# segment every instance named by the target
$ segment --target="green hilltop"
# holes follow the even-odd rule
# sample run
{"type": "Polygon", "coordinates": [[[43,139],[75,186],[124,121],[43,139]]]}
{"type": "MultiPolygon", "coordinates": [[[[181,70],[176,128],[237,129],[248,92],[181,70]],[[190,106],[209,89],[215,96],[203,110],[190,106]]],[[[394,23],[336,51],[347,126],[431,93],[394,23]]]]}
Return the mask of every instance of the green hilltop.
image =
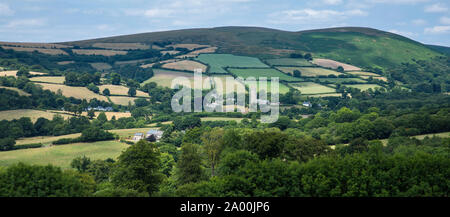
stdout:
{"type": "Polygon", "coordinates": [[[414,60],[429,60],[437,56],[443,56],[441,53],[425,45],[402,36],[370,28],[350,27],[324,29],[293,32],[257,27],[218,27],[216,28],[201,28],[137,34],[63,43],[66,44],[87,47],[99,42],[118,43],[144,43],[148,44],[157,43],[192,43],[210,45],[219,47],[218,53],[226,53],[253,56],[265,58],[286,56],[294,52],[310,52],[316,57],[328,58],[365,68],[379,67],[384,69],[394,67],[404,63],[410,63],[414,60]]]}

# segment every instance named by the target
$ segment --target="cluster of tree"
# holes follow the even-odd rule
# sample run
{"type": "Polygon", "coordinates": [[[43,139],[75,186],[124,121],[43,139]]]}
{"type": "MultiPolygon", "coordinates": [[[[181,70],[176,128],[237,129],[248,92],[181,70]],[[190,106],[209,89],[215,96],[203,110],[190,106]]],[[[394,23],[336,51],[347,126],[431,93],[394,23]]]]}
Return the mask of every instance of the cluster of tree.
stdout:
{"type": "MultiPolygon", "coordinates": [[[[135,65],[126,64],[124,65],[120,65],[114,66],[110,71],[118,74],[122,77],[132,79],[140,83],[141,82],[145,81],[152,77],[153,77],[154,74],[152,68],[143,68],[139,66],[135,65]]],[[[113,84],[115,83],[114,81],[113,84]]]]}
{"type": "Polygon", "coordinates": [[[65,84],[69,86],[87,86],[91,84],[97,85],[101,84],[100,83],[101,74],[97,72],[98,73],[93,74],[87,73],[83,73],[69,72],[65,74],[65,84]]]}
{"type": "Polygon", "coordinates": [[[85,142],[92,142],[101,141],[112,140],[116,137],[111,133],[104,130],[99,127],[93,126],[91,126],[86,129],[83,130],[81,136],[76,138],[65,138],[57,140],[53,142],[54,145],[58,145],[74,143],[85,142]]]}
{"type": "Polygon", "coordinates": [[[311,61],[313,59],[311,54],[309,53],[304,54],[304,55],[300,53],[293,53],[289,55],[291,56],[289,57],[294,58],[303,58],[309,61],[311,61]]]}

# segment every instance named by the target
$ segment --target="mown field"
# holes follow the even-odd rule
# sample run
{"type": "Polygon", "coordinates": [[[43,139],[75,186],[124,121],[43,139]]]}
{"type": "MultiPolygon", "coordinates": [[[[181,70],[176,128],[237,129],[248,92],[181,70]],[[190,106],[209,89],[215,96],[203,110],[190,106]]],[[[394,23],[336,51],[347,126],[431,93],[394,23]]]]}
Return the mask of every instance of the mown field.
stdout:
{"type": "Polygon", "coordinates": [[[277,59],[269,59],[265,60],[267,63],[273,66],[313,66],[313,64],[304,59],[296,58],[279,58],[277,59]]]}
{"type": "Polygon", "coordinates": [[[293,74],[294,70],[298,70],[301,72],[301,76],[304,77],[311,77],[324,76],[333,75],[337,76],[341,74],[343,74],[336,71],[331,70],[317,67],[277,67],[277,68],[285,73],[289,74],[293,74]]]}
{"type": "Polygon", "coordinates": [[[338,83],[349,82],[366,83],[368,82],[359,78],[318,78],[319,81],[324,82],[338,83]]]}
{"type": "MultiPolygon", "coordinates": [[[[121,85],[101,85],[97,87],[99,87],[101,94],[105,89],[109,89],[111,95],[118,95],[127,96],[128,94],[129,88],[121,85]]],[[[136,96],[144,97],[148,97],[148,94],[142,91],[138,90],[136,92],[136,96]]]]}
{"type": "Polygon", "coordinates": [[[170,63],[166,63],[160,67],[173,70],[190,71],[194,72],[194,70],[199,69],[201,69],[202,72],[206,72],[207,66],[201,63],[195,61],[189,60],[184,60],[175,62],[170,63]]]}
{"type": "MultiPolygon", "coordinates": [[[[288,92],[289,92],[289,87],[282,83],[279,83],[279,94],[284,94],[288,92]]],[[[267,92],[272,92],[271,90],[272,86],[272,82],[268,81],[267,82],[267,92]]],[[[257,90],[259,93],[259,82],[257,82],[257,90]]]]}
{"type": "Polygon", "coordinates": [[[374,77],[381,76],[375,73],[362,71],[349,71],[351,72],[346,72],[346,73],[359,76],[372,76],[374,77]]]}
{"type": "Polygon", "coordinates": [[[311,94],[315,94],[334,93],[335,91],[335,89],[322,85],[312,82],[301,82],[297,83],[290,83],[289,85],[294,88],[298,90],[303,94],[307,95],[311,94]]]}
{"type": "Polygon", "coordinates": [[[210,65],[209,72],[212,73],[226,73],[228,72],[223,68],[228,67],[247,67],[264,68],[268,66],[263,63],[258,59],[253,57],[239,56],[228,54],[201,54],[195,59],[206,64],[210,65]]]}
{"type": "Polygon", "coordinates": [[[72,52],[81,55],[97,55],[108,56],[121,55],[125,55],[129,52],[125,51],[109,50],[91,49],[72,49],[72,52]]]}
{"type": "Polygon", "coordinates": [[[57,84],[64,84],[65,78],[64,76],[44,76],[40,77],[34,77],[30,78],[31,81],[38,82],[54,83],[57,84]]]}
{"type": "Polygon", "coordinates": [[[272,77],[279,77],[280,82],[281,81],[303,81],[303,79],[290,76],[279,71],[271,68],[263,69],[258,68],[252,69],[244,69],[228,68],[229,72],[236,76],[241,77],[245,79],[249,77],[254,77],[257,79],[260,77],[265,77],[269,80],[272,77]]]}
{"type": "Polygon", "coordinates": [[[353,85],[344,85],[347,87],[356,88],[362,90],[360,91],[364,91],[367,90],[371,88],[373,90],[375,90],[375,88],[381,88],[381,86],[374,84],[355,84],[353,85]]]}
{"type": "Polygon", "coordinates": [[[12,151],[0,152],[0,166],[7,166],[15,163],[22,162],[31,164],[44,165],[51,164],[66,169],[70,168],[70,163],[75,157],[82,156],[86,156],[92,159],[104,159],[111,158],[116,159],[120,154],[124,150],[130,145],[115,141],[101,141],[103,142],[87,143],[80,143],[67,145],[44,147],[40,148],[16,150],[12,151]]]}
{"type": "Polygon", "coordinates": [[[96,98],[99,100],[108,101],[107,97],[97,94],[89,90],[85,87],[76,87],[68,86],[60,84],[40,83],[39,83],[43,88],[51,91],[56,93],[59,90],[61,90],[63,95],[67,97],[73,97],[79,99],[85,99],[89,101],[90,100],[94,98],[96,98]]]}
{"type": "Polygon", "coordinates": [[[0,111],[0,120],[8,120],[19,119],[22,117],[29,117],[34,123],[39,117],[43,117],[50,120],[52,119],[54,115],[60,115],[65,118],[69,118],[72,117],[71,115],[55,113],[56,112],[38,110],[28,109],[19,109],[17,110],[12,110],[0,111]]]}
{"type": "Polygon", "coordinates": [[[313,62],[314,64],[327,68],[337,69],[339,66],[343,67],[344,71],[352,71],[361,70],[361,68],[348,64],[342,63],[334,60],[326,59],[322,59],[318,58],[320,59],[314,59],[313,62]]]}
{"type": "Polygon", "coordinates": [[[120,96],[110,96],[109,99],[115,104],[126,106],[130,103],[133,104],[134,104],[134,100],[139,99],[136,97],[120,96]]]}

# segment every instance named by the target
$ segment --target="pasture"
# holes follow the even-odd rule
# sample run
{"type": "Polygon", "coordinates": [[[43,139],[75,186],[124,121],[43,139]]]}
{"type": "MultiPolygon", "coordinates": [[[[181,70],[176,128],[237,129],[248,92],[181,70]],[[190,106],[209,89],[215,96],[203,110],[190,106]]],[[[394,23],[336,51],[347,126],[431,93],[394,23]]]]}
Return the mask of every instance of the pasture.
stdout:
{"type": "Polygon", "coordinates": [[[149,49],[150,47],[150,46],[145,44],[139,43],[95,43],[91,46],[94,47],[107,49],[120,50],[142,50],[149,49]]]}
{"type": "Polygon", "coordinates": [[[339,66],[343,67],[344,71],[356,71],[361,70],[361,68],[348,64],[343,63],[329,59],[322,59],[318,58],[320,59],[314,59],[312,62],[317,65],[327,68],[337,69],[339,66]]]}
{"type": "Polygon", "coordinates": [[[318,94],[331,93],[335,93],[336,90],[332,88],[322,85],[312,82],[300,82],[298,83],[290,83],[289,85],[294,88],[300,91],[302,93],[300,94],[309,95],[318,94]]]}
{"type": "Polygon", "coordinates": [[[139,99],[136,97],[120,96],[110,96],[109,99],[115,104],[126,106],[130,103],[133,104],[134,104],[134,100],[139,99]]]}
{"type": "MultiPolygon", "coordinates": [[[[288,92],[289,92],[289,87],[282,83],[279,83],[279,94],[284,94],[288,92]]],[[[267,81],[267,92],[273,92],[271,91],[272,85],[273,84],[269,81],[267,81]]],[[[259,92],[259,82],[257,82],[257,89],[258,87],[257,91],[259,92]]]]}
{"type": "Polygon", "coordinates": [[[174,70],[186,71],[190,71],[194,72],[195,69],[200,69],[203,71],[201,72],[206,72],[207,66],[201,63],[195,61],[189,60],[183,60],[181,61],[167,63],[161,66],[163,68],[174,70]]]}
{"type": "Polygon", "coordinates": [[[277,59],[269,59],[265,60],[267,63],[273,66],[313,66],[313,64],[304,59],[296,58],[279,58],[277,59]]]}
{"type": "Polygon", "coordinates": [[[319,81],[324,82],[336,83],[336,84],[340,83],[351,82],[363,83],[367,83],[368,82],[359,78],[317,78],[319,81]]]}
{"type": "Polygon", "coordinates": [[[64,84],[65,78],[64,76],[43,76],[39,77],[34,77],[30,78],[30,81],[37,82],[49,83],[58,84],[64,84]]]}
{"type": "Polygon", "coordinates": [[[301,76],[304,77],[311,77],[324,76],[333,75],[337,76],[341,74],[343,74],[336,71],[331,70],[317,67],[276,67],[280,70],[287,74],[293,74],[294,70],[298,70],[301,72],[301,76]]]}
{"type": "Polygon", "coordinates": [[[381,86],[374,84],[355,84],[353,85],[344,85],[347,87],[356,88],[362,90],[360,91],[365,91],[369,89],[375,90],[375,88],[382,88],[381,86]]]}
{"type": "Polygon", "coordinates": [[[89,101],[90,100],[94,98],[95,98],[102,101],[108,101],[107,97],[97,94],[89,90],[85,87],[75,87],[58,84],[43,83],[39,83],[43,88],[44,89],[49,90],[56,93],[59,90],[61,90],[63,95],[67,97],[73,97],[79,99],[85,99],[89,101]]]}
{"type": "MultiPolygon", "coordinates": [[[[386,77],[372,77],[373,79],[380,80],[386,82],[388,81],[386,77]]],[[[366,79],[366,80],[370,78],[372,76],[360,76],[361,78],[366,79]]]]}
{"type": "MultiPolygon", "coordinates": [[[[127,118],[127,117],[131,117],[131,113],[121,112],[104,112],[108,120],[111,120],[113,116],[114,117],[117,119],[124,117],[127,118]]],[[[95,118],[99,117],[97,116],[102,112],[96,111],[95,111],[95,118]]],[[[82,114],[83,116],[87,116],[87,112],[83,112],[82,114]]]]}
{"type": "Polygon", "coordinates": [[[8,46],[19,47],[38,48],[48,48],[46,49],[55,48],[70,48],[73,46],[64,45],[60,44],[42,43],[37,43],[19,42],[0,42],[0,45],[4,45],[8,46]]]}
{"type": "Polygon", "coordinates": [[[372,77],[382,76],[375,73],[362,71],[351,71],[346,73],[359,76],[374,76],[372,77]]]}
{"type": "Polygon", "coordinates": [[[252,68],[250,67],[259,68],[268,68],[268,66],[263,63],[258,59],[253,57],[239,56],[228,54],[201,54],[195,59],[210,66],[209,73],[227,73],[227,71],[223,68],[228,67],[245,67],[252,68]]]}
{"type": "Polygon", "coordinates": [[[10,151],[0,152],[0,166],[6,166],[20,162],[39,165],[45,165],[50,164],[61,167],[64,169],[70,168],[70,163],[75,157],[84,156],[91,158],[91,160],[112,158],[115,159],[119,156],[122,151],[126,149],[129,145],[116,141],[100,141],[102,142],[86,143],[79,143],[67,145],[54,146],[30,149],[26,149],[10,151]]]}
{"type": "MultiPolygon", "coordinates": [[[[113,85],[107,84],[109,85],[102,85],[98,86],[100,90],[100,92],[102,92],[106,89],[109,89],[111,95],[115,95],[128,96],[128,94],[129,88],[121,85],[113,85]]],[[[148,94],[142,91],[138,90],[136,90],[136,96],[143,97],[149,97],[148,94]]]]}
{"type": "MultiPolygon", "coordinates": [[[[10,110],[0,111],[0,120],[7,120],[9,121],[15,119],[19,119],[22,117],[28,117],[30,118],[32,122],[34,122],[40,117],[42,117],[51,120],[57,113],[49,111],[36,110],[30,109],[20,109],[16,110],[10,110]]],[[[64,114],[57,114],[65,118],[69,118],[73,116],[72,115],[64,114]]]]}
{"type": "MultiPolygon", "coordinates": [[[[9,70],[5,71],[0,71],[0,76],[10,76],[17,77],[16,75],[17,71],[18,70],[9,70]]],[[[31,71],[30,74],[33,75],[43,75],[47,73],[38,72],[35,72],[31,71]]]]}
{"type": "Polygon", "coordinates": [[[185,48],[189,50],[193,50],[198,48],[207,47],[211,47],[208,45],[192,44],[176,44],[172,45],[165,46],[167,47],[173,47],[174,49],[179,48],[185,48]]]}
{"type": "Polygon", "coordinates": [[[264,69],[258,68],[253,69],[249,68],[250,69],[245,69],[229,68],[228,70],[234,75],[245,79],[249,77],[254,77],[257,79],[260,77],[265,77],[269,80],[272,77],[278,77],[280,81],[303,81],[303,79],[290,76],[279,71],[271,68],[264,69]]]}

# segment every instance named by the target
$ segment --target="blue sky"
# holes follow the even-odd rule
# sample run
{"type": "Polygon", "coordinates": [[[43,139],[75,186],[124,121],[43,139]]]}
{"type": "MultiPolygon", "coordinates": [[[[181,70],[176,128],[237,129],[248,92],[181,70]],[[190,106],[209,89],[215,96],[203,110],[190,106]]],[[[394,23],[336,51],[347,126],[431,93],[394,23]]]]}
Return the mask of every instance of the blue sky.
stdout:
{"type": "Polygon", "coordinates": [[[450,46],[450,2],[446,0],[317,0],[313,1],[285,0],[270,1],[266,0],[153,0],[149,1],[139,0],[77,0],[71,1],[49,0],[0,0],[0,41],[57,42],[86,39],[108,36],[188,28],[227,26],[259,26],[291,31],[295,31],[320,28],[346,26],[358,26],[369,27],[396,33],[424,43],[450,46]]]}

